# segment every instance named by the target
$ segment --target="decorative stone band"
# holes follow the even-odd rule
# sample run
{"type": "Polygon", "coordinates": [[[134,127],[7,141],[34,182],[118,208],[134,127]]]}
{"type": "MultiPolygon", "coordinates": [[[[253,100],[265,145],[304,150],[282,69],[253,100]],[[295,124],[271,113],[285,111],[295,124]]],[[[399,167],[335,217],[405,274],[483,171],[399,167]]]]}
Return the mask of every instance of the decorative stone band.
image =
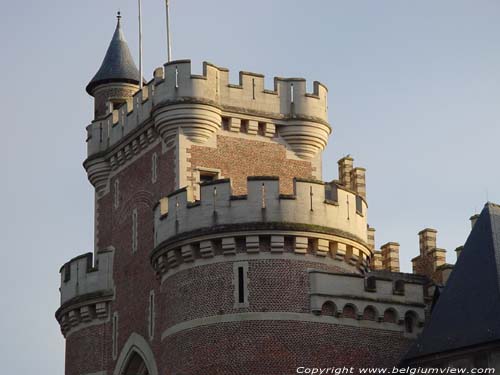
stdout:
{"type": "Polygon", "coordinates": [[[399,332],[403,331],[402,325],[387,322],[373,321],[366,319],[353,319],[348,317],[321,315],[320,316],[304,313],[280,312],[244,312],[246,313],[225,314],[195,319],[177,324],[165,330],[160,337],[162,341],[166,340],[175,335],[187,330],[199,329],[213,325],[221,325],[228,323],[250,321],[271,321],[275,322],[286,321],[332,325],[339,325],[355,327],[367,329],[376,329],[399,332]]]}
{"type": "MultiPolygon", "coordinates": [[[[306,93],[306,80],[299,78],[274,78],[274,90],[264,90],[264,76],[241,71],[239,85],[229,84],[229,73],[227,69],[217,67],[208,63],[204,63],[202,76],[192,74],[190,60],[169,62],[162,68],[155,69],[155,78],[138,92],[122,107],[109,113],[106,117],[95,121],[87,127],[88,133],[88,156],[104,151],[121,141],[124,136],[153,118],[159,132],[167,142],[181,128],[192,142],[201,143],[208,139],[222,124],[222,116],[238,119],[238,114],[244,119],[251,117],[267,119],[273,126],[280,126],[279,132],[299,157],[308,159],[324,148],[331,130],[327,118],[327,88],[318,82],[314,82],[313,93],[306,93]]],[[[250,134],[257,133],[250,129],[250,134]]]]}
{"type": "Polygon", "coordinates": [[[239,260],[266,259],[278,259],[285,258],[300,261],[323,262],[327,263],[346,262],[343,267],[348,271],[353,272],[359,271],[366,272],[370,261],[370,251],[366,244],[349,236],[342,238],[340,231],[335,234],[328,234],[328,227],[321,233],[321,228],[312,226],[298,226],[282,223],[250,223],[244,226],[235,226],[215,227],[205,231],[199,231],[180,236],[162,244],[155,248],[151,257],[152,266],[162,277],[163,281],[178,270],[210,264],[214,262],[230,262],[239,260]]]}
{"type": "Polygon", "coordinates": [[[113,277],[113,264],[114,248],[110,247],[97,253],[95,264],[93,264],[93,253],[87,253],[74,258],[62,266],[60,270],[61,278],[60,295],[61,293],[61,305],[80,296],[103,292],[109,290],[113,290],[114,286],[113,277]]]}
{"type": "Polygon", "coordinates": [[[113,290],[109,290],[81,295],[65,302],[55,313],[56,318],[60,325],[62,334],[66,337],[70,334],[83,328],[105,323],[110,320],[110,302],[113,298],[114,294],[113,290]]]}
{"type": "Polygon", "coordinates": [[[367,245],[366,203],[363,199],[352,192],[333,185],[317,181],[294,179],[294,195],[283,195],[279,193],[279,181],[277,177],[257,177],[249,177],[247,183],[247,196],[233,196],[230,179],[219,180],[201,185],[201,198],[197,201],[192,201],[191,190],[184,188],[176,191],[164,198],[154,207],[155,246],[180,234],[209,228],[248,223],[292,223],[296,225],[305,224],[311,227],[317,226],[343,233],[348,237],[359,239],[363,246],[367,245]]]}
{"type": "Polygon", "coordinates": [[[318,314],[329,314],[335,316],[345,316],[348,309],[355,319],[364,319],[368,317],[372,320],[382,322],[392,321],[402,324],[412,324],[414,327],[406,327],[408,335],[415,335],[422,329],[425,319],[425,311],[426,305],[424,289],[424,281],[420,282],[400,279],[394,280],[378,276],[365,276],[353,274],[341,274],[318,270],[309,270],[311,305],[311,312],[318,314]]]}

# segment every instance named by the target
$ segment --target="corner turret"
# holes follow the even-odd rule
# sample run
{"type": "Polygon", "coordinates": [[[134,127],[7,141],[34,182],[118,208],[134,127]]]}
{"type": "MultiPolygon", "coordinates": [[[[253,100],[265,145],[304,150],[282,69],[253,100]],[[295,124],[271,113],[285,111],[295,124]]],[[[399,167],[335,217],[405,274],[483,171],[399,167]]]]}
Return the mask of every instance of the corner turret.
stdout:
{"type": "Polygon", "coordinates": [[[121,16],[118,12],[117,21],[117,25],[104,59],[98,71],[86,87],[86,91],[95,98],[94,113],[96,119],[104,117],[107,113],[119,107],[131,99],[133,95],[139,88],[140,74],[135,64],[121,28],[121,16]]]}

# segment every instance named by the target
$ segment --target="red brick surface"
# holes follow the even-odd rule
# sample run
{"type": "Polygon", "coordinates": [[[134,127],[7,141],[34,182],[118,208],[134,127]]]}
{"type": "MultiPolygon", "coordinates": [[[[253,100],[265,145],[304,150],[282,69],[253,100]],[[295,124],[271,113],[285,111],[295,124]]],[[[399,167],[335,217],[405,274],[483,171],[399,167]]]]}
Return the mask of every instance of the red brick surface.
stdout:
{"type": "Polygon", "coordinates": [[[200,327],[181,332],[166,339],[162,345],[160,362],[163,374],[224,375],[224,374],[275,375],[295,374],[298,366],[314,367],[351,366],[355,368],[370,366],[396,366],[399,359],[406,350],[411,342],[398,333],[376,330],[317,323],[282,321],[246,321],[235,323],[229,323],[200,327]]]}
{"type": "Polygon", "coordinates": [[[188,150],[190,154],[191,170],[200,167],[220,169],[224,178],[232,178],[233,194],[246,194],[246,182],[247,176],[280,176],[280,192],[288,194],[293,193],[293,177],[311,178],[314,170],[309,161],[291,160],[286,158],[286,148],[281,144],[250,140],[218,135],[217,140],[217,148],[212,148],[201,146],[193,146],[188,150]]]}
{"type": "Polygon", "coordinates": [[[234,308],[233,264],[231,261],[192,268],[178,273],[166,279],[162,285],[161,303],[163,304],[161,322],[162,331],[183,321],[227,313],[266,311],[309,312],[309,284],[307,268],[328,270],[334,272],[344,272],[341,266],[343,262],[334,262],[329,266],[322,263],[286,260],[257,260],[248,262],[248,298],[250,306],[246,308],[234,308]]]}
{"type": "MultiPolygon", "coordinates": [[[[174,163],[175,151],[171,150],[162,155],[160,144],[154,149],[148,151],[133,163],[122,170],[110,181],[111,191],[97,201],[98,224],[97,229],[98,237],[97,246],[100,250],[110,245],[115,248],[113,276],[116,288],[115,300],[111,304],[111,315],[118,311],[118,354],[133,331],[148,339],[149,292],[154,289],[159,295],[159,284],[149,262],[149,255],[153,246],[153,217],[152,210],[155,203],[174,189],[175,171],[174,163]],[[135,207],[138,212],[138,252],[132,253],[132,211],[135,207]],[[158,154],[158,180],[154,185],[151,181],[151,163],[153,151],[158,154]],[[118,208],[113,207],[114,181],[119,178],[120,202],[118,208]]],[[[110,375],[114,369],[115,363],[111,358],[112,342],[111,323],[106,332],[106,345],[102,345],[92,330],[78,331],[67,340],[66,374],[77,375],[99,371],[106,368],[110,375]],[[100,358],[110,359],[104,362],[100,358]]],[[[96,330],[103,329],[104,326],[96,326],[96,330]]],[[[159,309],[159,303],[155,308],[159,309]]]]}
{"type": "Polygon", "coordinates": [[[68,335],[66,339],[66,345],[65,362],[67,375],[77,375],[97,372],[108,366],[111,360],[111,323],[109,323],[89,327],[81,329],[68,335]]]}
{"type": "MultiPolygon", "coordinates": [[[[338,272],[345,272],[341,262],[334,262],[330,265],[310,261],[272,260],[249,261],[248,281],[250,308],[234,309],[233,278],[233,266],[231,262],[219,263],[193,268],[179,272],[166,279],[161,287],[150,264],[149,256],[153,246],[153,204],[174,189],[175,149],[162,154],[161,146],[157,146],[123,169],[110,181],[111,191],[97,202],[97,249],[112,246],[116,249],[113,274],[117,294],[111,304],[111,315],[118,311],[118,356],[132,331],[149,340],[148,327],[149,291],[156,290],[156,328],[154,340],[150,341],[161,375],[202,374],[293,374],[297,366],[372,365],[394,365],[409,343],[398,334],[383,331],[314,323],[277,321],[228,323],[187,330],[161,341],[161,333],[171,326],[187,320],[220,314],[253,311],[277,311],[309,313],[308,267],[338,272]],[[135,207],[138,212],[138,251],[132,253],[132,211],[135,207]],[[151,184],[151,156],[154,150],[158,156],[158,182],[151,184]],[[113,206],[113,188],[116,177],[120,182],[120,203],[118,209],[113,206]]],[[[292,177],[312,178],[313,167],[308,161],[287,160],[284,145],[218,136],[216,149],[200,146],[190,147],[190,160],[193,167],[221,168],[223,176],[233,178],[234,194],[245,193],[247,175],[276,175],[280,177],[281,192],[292,193],[292,177]]],[[[66,354],[66,375],[80,375],[104,370],[111,375],[117,363],[112,358],[112,323],[82,329],[68,336],[66,354]]]]}

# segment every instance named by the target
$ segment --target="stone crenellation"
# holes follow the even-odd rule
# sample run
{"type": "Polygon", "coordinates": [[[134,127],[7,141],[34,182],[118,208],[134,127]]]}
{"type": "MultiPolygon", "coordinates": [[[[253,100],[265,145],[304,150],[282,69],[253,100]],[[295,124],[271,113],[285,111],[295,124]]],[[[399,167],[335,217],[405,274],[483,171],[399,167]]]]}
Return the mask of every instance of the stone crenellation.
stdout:
{"type": "Polygon", "coordinates": [[[61,293],[61,305],[62,305],[73,299],[88,295],[92,295],[101,292],[113,291],[114,286],[112,274],[113,266],[114,249],[108,248],[97,253],[95,264],[93,262],[93,253],[87,253],[74,258],[62,266],[60,270],[61,280],[60,295],[61,293]]]}
{"type": "MultiPolygon", "coordinates": [[[[229,83],[229,71],[206,62],[203,65],[203,75],[195,75],[191,73],[191,62],[188,60],[172,61],[155,70],[154,77],[143,89],[138,91],[120,107],[115,110],[110,102],[107,116],[95,121],[87,127],[89,156],[104,151],[120,142],[126,136],[151,120],[164,140],[169,143],[179,128],[195,143],[203,143],[222,126],[223,119],[235,119],[235,121],[250,121],[251,131],[256,130],[258,124],[269,124],[269,128],[279,127],[279,133],[299,156],[308,159],[324,148],[331,130],[328,124],[327,113],[327,88],[315,80],[312,93],[307,93],[305,80],[301,78],[286,78],[274,77],[274,90],[264,89],[264,75],[247,72],[240,72],[239,85],[229,83]]],[[[272,135],[274,131],[267,131],[268,135],[272,135]]]]}
{"type": "Polygon", "coordinates": [[[114,297],[113,266],[114,248],[109,248],[98,253],[94,262],[94,258],[92,253],[87,253],[74,258],[62,266],[60,270],[61,278],[60,294],[61,298],[61,306],[56,313],[56,318],[60,324],[61,330],[65,337],[70,333],[90,325],[101,324],[109,321],[110,302],[114,297]]]}
{"type": "Polygon", "coordinates": [[[290,195],[279,194],[279,178],[271,176],[256,176],[247,178],[247,194],[234,196],[232,192],[230,179],[223,179],[201,185],[201,198],[195,202],[189,189],[184,188],[174,192],[160,201],[155,208],[155,243],[158,244],[184,232],[189,232],[218,225],[227,225],[257,222],[267,222],[300,223],[319,227],[334,228],[340,233],[346,233],[367,247],[367,227],[366,222],[367,204],[363,199],[360,206],[356,207],[356,194],[333,183],[333,194],[331,184],[326,184],[321,181],[294,179],[293,186],[294,194],[290,195]]]}
{"type": "Polygon", "coordinates": [[[384,328],[403,331],[406,335],[415,336],[420,332],[425,320],[425,311],[426,307],[425,292],[422,282],[384,277],[377,275],[361,275],[329,272],[320,270],[309,270],[310,285],[311,311],[316,314],[336,316],[340,318],[346,316],[360,320],[371,320],[380,323],[384,328]]]}
{"type": "Polygon", "coordinates": [[[360,211],[356,205],[356,194],[334,183],[327,184],[317,181],[294,179],[294,194],[290,195],[279,194],[279,178],[254,176],[247,179],[247,195],[233,195],[229,178],[201,185],[201,199],[194,201],[190,189],[181,189],[160,200],[154,209],[155,239],[156,249],[153,253],[153,263],[156,269],[163,273],[181,263],[214,256],[218,254],[229,255],[236,253],[239,239],[244,238],[243,249],[248,253],[266,251],[277,254],[286,251],[285,242],[289,241],[292,253],[299,254],[311,253],[321,257],[328,256],[335,259],[344,261],[363,270],[367,270],[372,254],[367,242],[366,203],[363,199],[360,211]]]}

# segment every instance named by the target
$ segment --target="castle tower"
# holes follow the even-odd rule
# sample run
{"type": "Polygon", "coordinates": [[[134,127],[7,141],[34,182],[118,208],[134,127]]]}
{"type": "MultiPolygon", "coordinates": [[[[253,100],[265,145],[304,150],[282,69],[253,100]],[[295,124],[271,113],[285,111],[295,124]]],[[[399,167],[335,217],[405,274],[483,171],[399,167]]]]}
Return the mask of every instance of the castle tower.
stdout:
{"type": "MultiPolygon", "coordinates": [[[[107,67],[118,49],[127,56],[119,24],[102,68],[89,85],[96,100],[97,117],[87,128],[88,157],[83,164],[95,189],[95,255],[89,253],[70,260],[61,269],[61,305],[56,314],[66,341],[66,374],[264,374],[293,373],[298,366],[375,365],[388,361],[395,364],[415,335],[424,318],[423,290],[417,276],[386,275],[366,278],[374,253],[374,237],[368,238],[365,170],[354,167],[352,157],[342,162],[340,181],[322,182],[321,155],[331,131],[327,116],[327,88],[317,81],[309,93],[304,78],[275,78],[273,89],[264,88],[264,75],[240,71],[238,84],[229,83],[229,70],[204,62],[202,75],[192,75],[190,60],[172,61],[155,70],[153,79],[137,92],[138,78],[132,60],[127,58],[129,70],[120,65],[120,77],[109,75],[107,67]],[[118,85],[127,99],[123,105],[101,112],[101,104],[114,98],[110,85],[118,85]]],[[[395,270],[397,257],[389,256],[387,262],[395,270]]]]}
{"type": "Polygon", "coordinates": [[[87,93],[95,98],[94,105],[95,111],[94,115],[95,119],[103,117],[109,112],[119,107],[128,101],[138,89],[140,81],[140,74],[134,62],[132,57],[121,27],[121,16],[118,12],[116,28],[104,59],[99,70],[88,84],[86,88],[87,93]]]}

